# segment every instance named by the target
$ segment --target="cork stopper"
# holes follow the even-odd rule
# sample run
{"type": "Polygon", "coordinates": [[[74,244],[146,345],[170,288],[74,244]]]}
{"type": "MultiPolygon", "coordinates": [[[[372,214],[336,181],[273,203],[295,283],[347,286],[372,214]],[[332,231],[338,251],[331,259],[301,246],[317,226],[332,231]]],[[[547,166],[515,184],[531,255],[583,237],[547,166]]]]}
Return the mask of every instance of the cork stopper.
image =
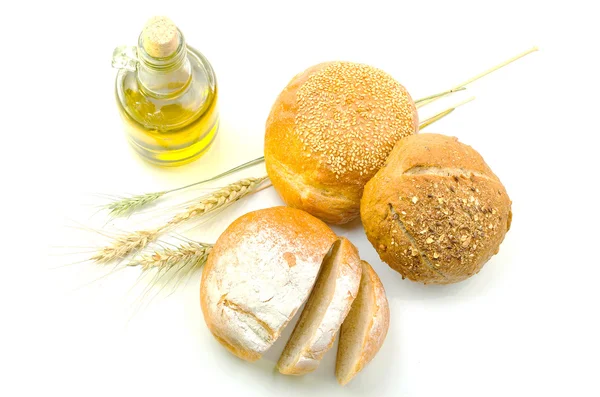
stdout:
{"type": "Polygon", "coordinates": [[[142,33],[143,47],[147,54],[155,58],[163,58],[167,57],[175,52],[179,44],[179,35],[176,25],[169,18],[162,16],[155,16],[148,21],[145,26],[142,33]]]}

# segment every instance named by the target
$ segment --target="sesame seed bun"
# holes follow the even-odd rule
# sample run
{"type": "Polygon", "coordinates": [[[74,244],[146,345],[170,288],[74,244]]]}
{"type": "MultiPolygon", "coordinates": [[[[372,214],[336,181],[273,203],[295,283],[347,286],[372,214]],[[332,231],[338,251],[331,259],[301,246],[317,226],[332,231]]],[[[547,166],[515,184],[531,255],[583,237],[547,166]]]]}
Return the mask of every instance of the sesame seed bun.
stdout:
{"type": "Polygon", "coordinates": [[[477,273],[490,258],[497,253],[512,220],[511,202],[503,185],[478,152],[454,138],[436,134],[419,134],[400,140],[391,153],[386,163],[366,185],[361,203],[361,217],[367,237],[377,251],[381,259],[404,277],[427,284],[445,284],[459,282],[477,273]]]}
{"type": "Polygon", "coordinates": [[[360,201],[365,183],[377,172],[398,140],[418,131],[418,115],[412,99],[404,87],[385,72],[367,65],[347,62],[329,62],[316,65],[295,76],[281,93],[273,106],[266,124],[265,145],[265,158],[267,171],[274,187],[287,205],[304,210],[329,223],[340,224],[346,223],[358,217],[360,201]]]}

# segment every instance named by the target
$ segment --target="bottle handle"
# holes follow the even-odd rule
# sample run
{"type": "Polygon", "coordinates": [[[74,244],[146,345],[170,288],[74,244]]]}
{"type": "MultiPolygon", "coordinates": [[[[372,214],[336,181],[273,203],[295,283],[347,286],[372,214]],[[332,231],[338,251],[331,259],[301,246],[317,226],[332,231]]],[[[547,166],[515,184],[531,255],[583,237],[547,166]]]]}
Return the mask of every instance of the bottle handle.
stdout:
{"type": "Polygon", "coordinates": [[[112,67],[118,69],[125,69],[129,71],[136,71],[139,61],[137,51],[137,47],[133,46],[124,46],[117,46],[113,52],[112,59],[112,67]]]}

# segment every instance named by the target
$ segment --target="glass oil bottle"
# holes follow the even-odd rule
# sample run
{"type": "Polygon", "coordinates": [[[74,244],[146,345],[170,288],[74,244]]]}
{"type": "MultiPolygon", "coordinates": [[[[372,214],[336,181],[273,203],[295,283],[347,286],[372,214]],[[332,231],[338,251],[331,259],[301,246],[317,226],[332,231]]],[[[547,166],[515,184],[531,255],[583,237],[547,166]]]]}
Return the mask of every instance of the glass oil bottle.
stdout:
{"type": "Polygon", "coordinates": [[[149,20],[139,37],[137,47],[118,47],[113,54],[113,67],[119,69],[116,80],[116,96],[118,108],[125,123],[128,139],[132,146],[143,158],[158,165],[175,166],[188,163],[198,158],[208,150],[217,134],[219,123],[217,107],[217,84],[215,74],[208,60],[198,51],[186,45],[184,37],[180,30],[166,17],[155,17],[149,20]]]}

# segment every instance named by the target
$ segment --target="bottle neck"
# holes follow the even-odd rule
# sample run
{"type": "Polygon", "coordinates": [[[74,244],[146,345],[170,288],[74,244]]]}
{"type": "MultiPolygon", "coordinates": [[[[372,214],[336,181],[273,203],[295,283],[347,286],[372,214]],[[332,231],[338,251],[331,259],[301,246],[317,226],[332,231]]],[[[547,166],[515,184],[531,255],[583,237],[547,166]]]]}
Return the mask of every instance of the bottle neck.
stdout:
{"type": "Polygon", "coordinates": [[[177,48],[173,53],[163,58],[158,58],[151,56],[146,52],[142,35],[138,42],[138,56],[137,79],[140,86],[145,93],[155,97],[171,97],[176,96],[186,90],[192,79],[192,71],[187,52],[185,40],[182,34],[178,30],[179,40],[177,48]]]}

